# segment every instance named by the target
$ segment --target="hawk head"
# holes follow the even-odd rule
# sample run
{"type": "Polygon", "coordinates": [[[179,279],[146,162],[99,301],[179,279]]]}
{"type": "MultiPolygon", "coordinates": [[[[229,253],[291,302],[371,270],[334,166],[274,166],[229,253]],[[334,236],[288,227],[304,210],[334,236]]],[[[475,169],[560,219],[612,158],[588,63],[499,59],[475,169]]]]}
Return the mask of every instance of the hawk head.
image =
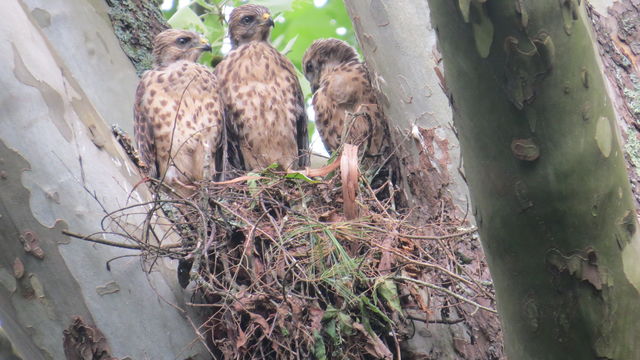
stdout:
{"type": "Polygon", "coordinates": [[[211,51],[211,47],[206,39],[197,33],[183,30],[169,29],[162,32],[155,37],[154,42],[153,54],[156,67],[166,66],[177,61],[184,60],[195,62],[204,51],[211,51]]]}
{"type": "Polygon", "coordinates": [[[231,13],[229,19],[229,32],[232,48],[236,48],[241,45],[254,41],[267,41],[270,35],[271,28],[275,25],[268,8],[259,5],[247,4],[235,8],[231,13]]]}
{"type": "Polygon", "coordinates": [[[331,38],[317,40],[307,49],[303,57],[302,63],[304,74],[307,79],[311,84],[312,92],[316,92],[320,85],[322,72],[327,68],[352,61],[359,61],[357,52],[354,48],[344,41],[331,38]]]}

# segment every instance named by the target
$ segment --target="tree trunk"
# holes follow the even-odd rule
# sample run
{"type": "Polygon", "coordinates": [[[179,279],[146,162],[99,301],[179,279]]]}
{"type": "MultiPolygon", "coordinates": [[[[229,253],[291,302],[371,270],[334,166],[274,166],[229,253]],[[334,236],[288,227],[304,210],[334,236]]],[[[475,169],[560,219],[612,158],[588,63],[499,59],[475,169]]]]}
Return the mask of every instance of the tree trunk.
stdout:
{"type": "MultiPolygon", "coordinates": [[[[131,129],[132,103],[137,79],[134,69],[117,42],[104,2],[99,0],[2,0],[0,10],[5,16],[0,26],[0,63],[6,71],[1,72],[0,146],[0,325],[6,334],[2,334],[0,354],[7,354],[6,337],[12,342],[15,351],[24,359],[63,359],[75,347],[89,347],[95,353],[105,349],[99,330],[111,345],[111,356],[144,359],[188,358],[201,352],[186,313],[178,308],[184,305],[186,295],[177,289],[174,270],[159,260],[150,274],[140,271],[141,264],[136,252],[93,244],[63,236],[60,230],[67,229],[82,234],[90,234],[101,230],[100,223],[106,212],[116,210],[126,205],[130,196],[138,202],[149,197],[143,186],[132,190],[139,177],[124,153],[113,139],[107,123],[120,123],[131,129]],[[73,331],[89,331],[76,339],[84,344],[68,341],[63,347],[63,331],[73,325],[73,331]],[[126,255],[136,255],[111,261],[109,270],[105,268],[106,261],[126,255]]],[[[130,231],[142,219],[126,218],[130,231]]]]}
{"type": "Polygon", "coordinates": [[[411,206],[438,208],[445,202],[450,207],[454,199],[460,213],[464,214],[468,204],[466,185],[459,171],[460,167],[459,149],[451,123],[451,111],[447,100],[440,88],[440,84],[435,69],[438,65],[438,59],[434,57],[435,37],[428,16],[429,10],[425,1],[410,1],[395,2],[391,7],[379,0],[345,0],[349,12],[368,66],[374,75],[372,79],[382,98],[386,113],[390,120],[395,144],[401,144],[398,150],[399,158],[403,159],[404,174],[402,188],[407,194],[411,206]]]}
{"type": "MultiPolygon", "coordinates": [[[[436,36],[429,18],[429,9],[425,0],[387,2],[379,0],[345,0],[362,50],[388,117],[398,156],[402,161],[402,180],[400,184],[416,214],[421,218],[417,223],[440,216],[443,212],[456,220],[471,220],[467,188],[462,171],[457,137],[453,126],[449,102],[442,89],[443,84],[439,67],[440,59],[436,47],[436,36]]],[[[403,352],[408,359],[502,359],[502,351],[499,318],[493,314],[479,311],[456,324],[447,324],[452,319],[459,318],[456,308],[448,306],[446,298],[440,294],[432,294],[433,324],[414,323],[417,332],[404,346],[403,352]]],[[[491,281],[481,248],[473,242],[459,242],[453,245],[455,252],[474,260],[467,264],[455,263],[450,270],[457,272],[464,270],[487,282],[491,281]]],[[[488,306],[491,299],[479,297],[479,301],[488,306]]],[[[437,283],[437,276],[430,280],[437,283]]]]}
{"type": "Polygon", "coordinates": [[[638,66],[640,53],[640,8],[630,0],[615,1],[611,0],[601,0],[591,3],[588,12],[594,27],[606,77],[609,81],[611,95],[617,115],[618,124],[624,139],[624,150],[633,191],[637,208],[640,204],[640,127],[637,121],[640,111],[640,67],[638,66]]]}
{"type": "Polygon", "coordinates": [[[634,359],[640,357],[640,346],[635,340],[640,327],[638,293],[640,278],[637,262],[640,250],[635,212],[622,152],[619,145],[613,110],[597,62],[584,8],[577,0],[553,2],[445,1],[429,1],[445,65],[445,76],[451,94],[455,123],[458,128],[476,220],[493,275],[504,332],[507,355],[513,359],[634,359]]]}

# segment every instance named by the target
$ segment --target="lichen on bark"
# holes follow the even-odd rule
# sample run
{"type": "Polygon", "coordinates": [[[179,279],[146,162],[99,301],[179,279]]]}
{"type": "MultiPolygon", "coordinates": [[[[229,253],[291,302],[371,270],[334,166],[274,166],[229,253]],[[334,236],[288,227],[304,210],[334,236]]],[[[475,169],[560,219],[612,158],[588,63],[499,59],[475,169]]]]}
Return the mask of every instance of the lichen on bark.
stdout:
{"type": "Polygon", "coordinates": [[[152,42],[155,35],[169,27],[163,16],[159,6],[162,1],[154,0],[150,1],[138,0],[106,0],[109,10],[109,14],[114,30],[115,34],[119,40],[123,50],[130,59],[135,67],[138,75],[151,67],[153,62],[151,54],[153,45],[152,42]]]}

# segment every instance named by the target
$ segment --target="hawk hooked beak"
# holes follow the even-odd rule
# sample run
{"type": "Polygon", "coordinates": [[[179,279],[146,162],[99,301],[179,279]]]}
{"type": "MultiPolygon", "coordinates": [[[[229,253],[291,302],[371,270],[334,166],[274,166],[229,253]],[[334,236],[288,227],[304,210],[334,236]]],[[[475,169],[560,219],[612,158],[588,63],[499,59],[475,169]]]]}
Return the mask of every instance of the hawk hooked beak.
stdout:
{"type": "Polygon", "coordinates": [[[199,48],[203,50],[204,51],[211,51],[212,49],[211,45],[209,44],[207,39],[204,37],[200,37],[200,42],[199,40],[200,46],[199,48]]]}
{"type": "Polygon", "coordinates": [[[269,13],[266,13],[262,15],[263,20],[267,22],[266,23],[268,26],[275,27],[275,24],[269,13]]]}

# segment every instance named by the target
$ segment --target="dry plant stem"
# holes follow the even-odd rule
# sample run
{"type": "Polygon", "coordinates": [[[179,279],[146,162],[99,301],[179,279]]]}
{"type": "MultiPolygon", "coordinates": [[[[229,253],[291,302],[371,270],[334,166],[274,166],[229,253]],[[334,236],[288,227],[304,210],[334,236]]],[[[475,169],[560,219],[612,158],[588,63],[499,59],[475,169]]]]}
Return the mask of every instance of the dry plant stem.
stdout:
{"type": "Polygon", "coordinates": [[[288,171],[288,173],[299,173],[304,175],[308,177],[324,177],[328,175],[332,172],[336,170],[340,165],[341,158],[341,154],[330,164],[325,166],[318,169],[312,169],[308,168],[303,171],[288,171]]]}
{"type": "MultiPolygon", "coordinates": [[[[227,211],[243,221],[249,226],[254,226],[251,222],[251,221],[234,211],[223,203],[213,200],[212,199],[213,202],[227,211]]],[[[260,232],[272,241],[275,242],[275,241],[271,235],[265,231],[261,229],[256,226],[256,230],[260,232]]]]}
{"type": "MultiPolygon", "coordinates": [[[[378,206],[388,218],[392,216],[388,213],[389,208],[388,206],[384,206],[377,197],[378,196],[373,196],[373,200],[377,203],[378,206]]],[[[372,188],[370,184],[365,177],[361,176],[361,180],[363,181],[370,193],[375,194],[375,192],[372,188]]],[[[389,183],[388,179],[378,190],[378,191],[385,187],[389,183]]],[[[390,196],[390,199],[394,197],[390,196]]]]}
{"type": "MultiPolygon", "coordinates": [[[[484,286],[477,282],[467,271],[464,266],[460,266],[455,257],[451,252],[450,247],[446,245],[443,241],[444,240],[457,237],[461,237],[467,235],[472,234],[477,232],[477,228],[474,227],[466,231],[458,233],[441,236],[403,235],[401,236],[408,238],[415,239],[436,240],[442,249],[447,255],[450,262],[456,264],[456,266],[467,278],[472,280],[467,280],[459,275],[451,275],[454,274],[439,266],[437,268],[455,278],[464,282],[468,285],[473,285],[468,282],[470,281],[476,285],[476,290],[478,290],[489,299],[493,299],[495,297],[487,291],[484,286]]],[[[426,266],[431,267],[430,263],[422,262],[421,266],[426,266]]],[[[412,262],[417,261],[406,257],[405,259],[412,262]]],[[[401,253],[397,255],[404,257],[401,253]]],[[[416,227],[414,230],[418,230],[416,227]]],[[[427,256],[429,256],[427,252],[427,256]]]]}
{"type": "Polygon", "coordinates": [[[204,324],[199,327],[196,326],[191,318],[192,317],[187,316],[187,320],[188,320],[195,333],[196,333],[197,339],[194,339],[193,342],[199,341],[205,348],[209,354],[210,355],[211,355],[213,359],[215,356],[211,351],[207,345],[206,340],[204,336],[201,331],[201,328],[204,324]]]}
{"type": "MultiPolygon", "coordinates": [[[[229,268],[229,264],[230,262],[227,254],[229,251],[228,246],[226,252],[222,252],[220,255],[222,259],[223,266],[223,270],[226,283],[231,284],[235,292],[239,292],[240,290],[235,281],[234,280],[234,276],[232,276],[231,271],[229,268]]],[[[207,282],[206,284],[210,286],[207,282]]],[[[212,291],[211,288],[210,291],[212,291]]]]}
{"type": "MultiPolygon", "coordinates": [[[[140,245],[126,244],[107,240],[99,239],[92,237],[92,235],[83,235],[79,234],[66,230],[60,231],[65,235],[75,238],[109,246],[117,247],[126,249],[139,250],[155,250],[159,251],[175,249],[181,248],[183,246],[180,244],[172,244],[160,246],[161,247],[150,245],[140,245]]],[[[114,234],[115,235],[121,235],[119,234],[114,234]]]]}
{"type": "MultiPolygon", "coordinates": [[[[172,153],[173,155],[173,141],[175,133],[176,128],[178,123],[178,115],[180,111],[185,94],[192,82],[195,80],[196,76],[194,76],[187,84],[181,94],[175,116],[173,120],[173,125],[170,140],[168,153],[169,157],[167,158],[166,169],[170,169],[171,163],[174,163],[172,153]]],[[[164,183],[165,176],[167,175],[165,171],[160,179],[160,183],[164,183]]],[[[183,144],[181,144],[177,151],[179,151],[183,144]]],[[[180,170],[176,166],[176,169],[180,170]]],[[[160,169],[157,169],[159,173],[160,169]]]]}
{"type": "MultiPolygon", "coordinates": [[[[463,238],[476,229],[456,232],[458,222],[444,214],[434,223],[417,229],[407,222],[411,212],[400,214],[387,201],[378,199],[371,185],[361,175],[355,200],[362,216],[356,220],[345,221],[339,176],[311,183],[283,172],[268,171],[261,175],[239,178],[234,181],[199,183],[200,190],[186,200],[175,193],[167,199],[156,197],[156,201],[144,204],[146,218],[136,231],[153,236],[151,229],[163,221],[157,209],[166,209],[166,204],[173,205],[184,215],[166,217],[184,241],[172,251],[161,245],[152,247],[141,241],[126,248],[142,251],[142,256],[168,256],[194,260],[191,277],[205,304],[189,304],[210,309],[211,315],[195,340],[206,338],[210,349],[219,348],[225,359],[305,359],[313,357],[316,330],[323,337],[327,351],[351,359],[362,359],[372,354],[368,344],[383,346],[399,359],[399,333],[405,333],[398,314],[382,298],[380,303],[363,300],[379,291],[376,285],[382,279],[390,279],[409,289],[435,289],[433,295],[449,299],[444,303],[473,304],[466,312],[489,309],[476,303],[474,296],[492,297],[489,291],[451,268],[455,266],[449,252],[441,247],[455,242],[442,239],[463,238]],[[332,306],[342,320],[349,318],[357,325],[369,320],[373,333],[359,332],[339,335],[347,344],[334,341],[323,329],[333,315],[323,310],[332,306]],[[443,279],[452,287],[444,288],[409,278],[422,278],[425,273],[443,279]],[[386,275],[406,268],[411,274],[397,273],[397,279],[386,275]],[[421,236],[422,233],[446,234],[442,236],[421,236]],[[350,255],[345,249],[361,249],[350,255]]],[[[111,220],[123,224],[131,214],[139,211],[134,205],[109,214],[111,220]]],[[[426,312],[425,297],[414,291],[408,294],[426,312]]],[[[335,161],[321,171],[334,171],[341,161],[335,161]]],[[[167,184],[160,183],[156,189],[171,189],[167,184]]],[[[313,168],[298,173],[309,176],[313,168]]],[[[393,194],[393,186],[388,183],[389,192],[393,194]]],[[[98,238],[100,244],[112,245],[98,238]]]]}
{"type": "Polygon", "coordinates": [[[459,237],[466,235],[472,234],[477,232],[477,228],[473,228],[462,232],[457,233],[440,236],[417,235],[401,234],[400,236],[407,238],[413,239],[426,240],[442,240],[454,238],[459,237]]]}
{"type": "MultiPolygon", "coordinates": [[[[376,244],[372,244],[386,251],[392,252],[398,256],[413,264],[421,266],[433,268],[442,272],[450,276],[471,286],[475,285],[477,290],[479,290],[482,294],[491,299],[494,297],[465,270],[463,266],[457,266],[471,281],[438,265],[413,259],[402,253],[396,249],[386,248],[376,244]]],[[[475,228],[465,232],[456,234],[456,235],[461,236],[473,233],[477,230],[475,228]]],[[[439,242],[444,251],[448,252],[447,248],[443,243],[439,242]]],[[[451,236],[449,235],[434,239],[440,241],[443,238],[448,238],[451,236]]],[[[413,236],[419,239],[424,238],[421,236],[413,236]]],[[[408,237],[404,233],[401,237],[408,237]]],[[[451,260],[456,264],[458,264],[456,260],[451,260]]]]}
{"type": "Polygon", "coordinates": [[[230,180],[217,182],[210,182],[211,185],[230,185],[245,182],[245,181],[256,180],[265,179],[265,177],[259,176],[249,175],[245,175],[247,176],[241,176],[230,180]]]}
{"type": "MultiPolygon", "coordinates": [[[[465,267],[461,266],[457,260],[455,254],[452,252],[451,247],[444,243],[444,239],[436,239],[441,248],[447,255],[451,263],[455,264],[455,267],[459,269],[465,275],[469,278],[474,280],[472,281],[476,284],[482,293],[489,298],[493,298],[493,296],[488,293],[484,287],[480,286],[480,284],[470,275],[465,267]]],[[[472,228],[474,229],[467,230],[473,233],[477,232],[477,228],[472,228]]]]}
{"type": "Polygon", "coordinates": [[[467,303],[479,309],[487,311],[493,313],[497,313],[497,311],[493,309],[479,304],[467,298],[449,290],[445,288],[429,283],[419,280],[401,276],[393,276],[392,279],[400,281],[410,282],[430,288],[439,291],[443,292],[457,299],[467,303]]]}
{"type": "Polygon", "coordinates": [[[426,267],[435,269],[446,274],[451,277],[455,279],[463,282],[471,286],[476,285],[480,288],[479,284],[475,283],[460,276],[438,265],[425,262],[413,259],[402,253],[396,249],[392,248],[385,247],[377,244],[371,244],[382,250],[390,252],[412,264],[426,267]]]}
{"type": "MultiPolygon", "coordinates": [[[[99,200],[95,191],[91,191],[86,185],[84,179],[80,180],[75,175],[71,170],[65,163],[58,155],[54,153],[54,154],[58,159],[62,165],[67,171],[71,178],[73,178],[76,183],[82,186],[82,187],[96,202],[105,214],[109,213],[103,203],[99,200]]],[[[115,221],[116,224],[128,238],[133,239],[134,237],[128,232],[126,228],[119,223],[120,222],[115,221]]]]}

